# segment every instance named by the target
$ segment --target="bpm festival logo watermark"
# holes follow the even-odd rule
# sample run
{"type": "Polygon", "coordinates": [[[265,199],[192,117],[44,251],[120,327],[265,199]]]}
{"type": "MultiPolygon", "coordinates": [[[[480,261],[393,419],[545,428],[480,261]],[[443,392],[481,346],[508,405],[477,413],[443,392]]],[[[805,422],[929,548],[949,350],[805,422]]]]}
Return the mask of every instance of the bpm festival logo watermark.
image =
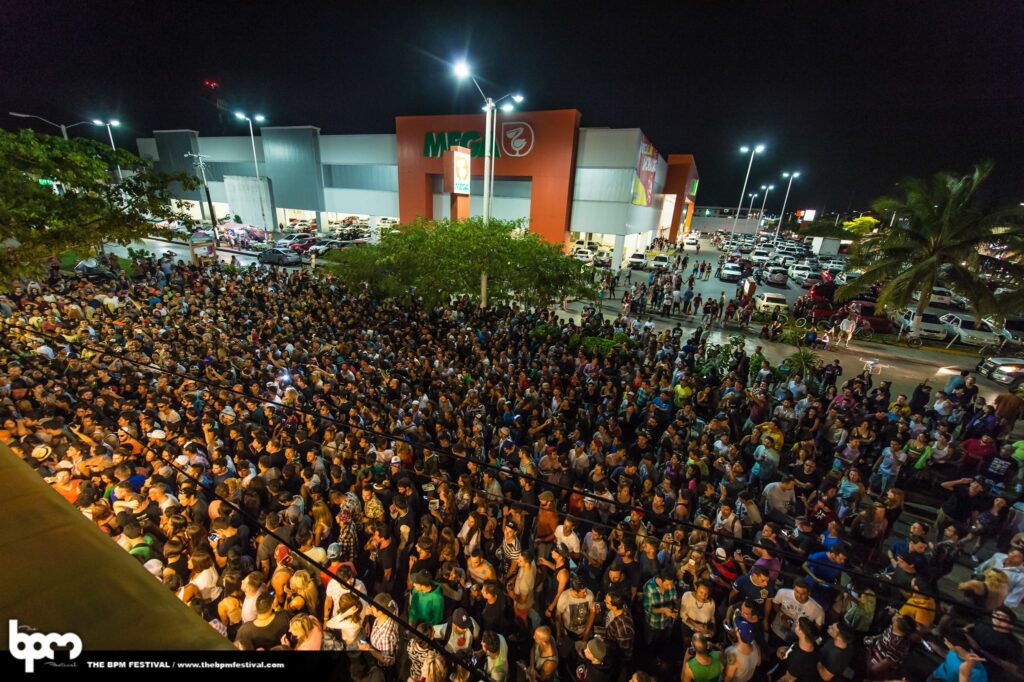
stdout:
{"type": "Polygon", "coordinates": [[[528,155],[534,146],[535,134],[533,127],[529,123],[523,122],[502,122],[501,149],[503,155],[509,157],[522,157],[528,155]]]}
{"type": "Polygon", "coordinates": [[[44,634],[37,632],[23,633],[22,630],[32,630],[27,626],[19,626],[17,620],[11,619],[9,623],[9,647],[11,655],[16,659],[25,661],[25,673],[33,673],[35,660],[49,659],[53,661],[55,653],[54,647],[69,647],[69,659],[73,660],[82,653],[82,641],[76,634],[70,633],[59,634],[55,633],[44,634]]]}

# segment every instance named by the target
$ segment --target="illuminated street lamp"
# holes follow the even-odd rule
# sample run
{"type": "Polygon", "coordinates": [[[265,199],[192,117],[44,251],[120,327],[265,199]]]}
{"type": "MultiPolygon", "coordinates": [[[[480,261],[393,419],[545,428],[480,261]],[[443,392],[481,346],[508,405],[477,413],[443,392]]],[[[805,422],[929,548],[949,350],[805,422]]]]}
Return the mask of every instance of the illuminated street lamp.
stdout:
{"type": "Polygon", "coordinates": [[[761,188],[764,192],[764,197],[760,213],[759,220],[759,224],[764,218],[764,211],[769,192],[774,189],[774,185],[761,185],[761,188]]]}
{"type": "MultiPolygon", "coordinates": [[[[112,133],[112,127],[116,127],[120,126],[120,121],[116,119],[113,119],[105,121],[100,119],[93,119],[92,124],[99,126],[105,126],[107,131],[112,150],[116,151],[116,147],[112,133]]],[[[119,164],[116,166],[119,180],[123,182],[123,175],[119,164]]]]}
{"type": "Polygon", "coordinates": [[[471,80],[484,101],[485,123],[484,158],[483,199],[483,217],[485,223],[489,222],[493,195],[494,169],[493,156],[497,138],[496,131],[497,116],[495,110],[498,104],[505,100],[512,100],[500,106],[502,111],[508,113],[514,110],[514,103],[521,103],[525,98],[519,93],[509,93],[497,99],[492,99],[486,95],[473,75],[469,64],[464,60],[460,60],[453,65],[453,73],[458,80],[471,80]]]}
{"type": "Polygon", "coordinates": [[[742,153],[750,152],[751,156],[740,196],[736,214],[732,225],[731,234],[735,233],[738,218],[742,208],[742,204],[746,193],[746,187],[748,183],[754,157],[757,153],[761,153],[765,150],[765,146],[759,144],[752,149],[747,146],[742,146],[739,151],[742,153]]]}
{"type": "Polygon", "coordinates": [[[791,173],[787,172],[783,172],[782,177],[789,179],[785,196],[776,229],[774,241],[777,242],[780,228],[784,218],[785,210],[793,180],[800,176],[800,172],[795,172],[791,173]]]}
{"type": "Polygon", "coordinates": [[[749,220],[751,214],[754,200],[760,194],[755,192],[748,195],[750,199],[750,203],[748,207],[748,211],[747,215],[749,220]]]}
{"type": "MultiPolygon", "coordinates": [[[[247,121],[249,127],[251,143],[255,172],[257,181],[260,182],[260,177],[254,135],[253,121],[260,122],[265,121],[265,117],[261,114],[257,114],[251,117],[242,112],[235,112],[236,119],[247,121]]],[[[267,229],[267,222],[264,204],[262,188],[262,183],[260,183],[260,205],[263,224],[261,227],[265,230],[267,229]]]]}

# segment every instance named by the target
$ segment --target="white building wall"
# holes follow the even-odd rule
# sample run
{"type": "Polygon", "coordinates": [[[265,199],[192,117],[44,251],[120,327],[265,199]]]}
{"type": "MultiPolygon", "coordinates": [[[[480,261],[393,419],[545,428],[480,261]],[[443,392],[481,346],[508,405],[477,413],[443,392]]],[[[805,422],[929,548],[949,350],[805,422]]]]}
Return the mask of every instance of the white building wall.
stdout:
{"type": "MultiPolygon", "coordinates": [[[[198,137],[200,154],[209,155],[212,162],[225,162],[252,161],[253,156],[252,145],[249,135],[243,136],[221,137],[198,137]]],[[[263,155],[261,139],[257,134],[255,139],[257,160],[263,162],[263,155]]]]}
{"type": "Polygon", "coordinates": [[[394,217],[399,216],[399,201],[397,192],[378,191],[354,189],[324,188],[325,210],[329,212],[348,213],[394,217]]]}
{"type": "Polygon", "coordinates": [[[378,135],[328,135],[320,137],[321,162],[325,164],[374,164],[397,165],[397,145],[396,136],[392,134],[382,134],[378,135]]]}

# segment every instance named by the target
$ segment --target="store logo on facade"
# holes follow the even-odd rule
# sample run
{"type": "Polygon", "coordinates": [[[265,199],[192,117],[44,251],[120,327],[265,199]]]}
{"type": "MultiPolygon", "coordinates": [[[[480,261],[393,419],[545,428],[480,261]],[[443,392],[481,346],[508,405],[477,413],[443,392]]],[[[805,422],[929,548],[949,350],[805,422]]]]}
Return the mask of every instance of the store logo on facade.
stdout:
{"type": "Polygon", "coordinates": [[[502,122],[501,147],[504,154],[510,157],[520,157],[528,155],[534,146],[535,138],[535,132],[531,125],[525,122],[502,122]]]}
{"type": "Polygon", "coordinates": [[[26,626],[19,626],[17,620],[11,619],[9,623],[9,648],[11,654],[14,658],[25,661],[25,673],[34,673],[34,661],[46,658],[53,660],[55,652],[54,647],[70,647],[69,654],[69,659],[73,660],[82,653],[82,641],[76,634],[70,633],[59,634],[55,633],[46,634],[35,632],[28,634],[21,633],[21,629],[31,629],[26,626]]]}

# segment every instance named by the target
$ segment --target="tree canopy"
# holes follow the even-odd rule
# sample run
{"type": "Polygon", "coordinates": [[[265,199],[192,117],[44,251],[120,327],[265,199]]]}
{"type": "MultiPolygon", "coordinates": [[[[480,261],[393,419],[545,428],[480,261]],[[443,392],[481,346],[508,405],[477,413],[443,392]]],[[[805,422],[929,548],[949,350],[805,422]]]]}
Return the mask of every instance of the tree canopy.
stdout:
{"type": "Polygon", "coordinates": [[[479,216],[457,221],[446,219],[429,220],[421,218],[382,237],[378,244],[366,244],[327,253],[326,264],[338,277],[352,285],[364,285],[382,296],[401,296],[412,290],[430,304],[446,302],[452,297],[467,296],[479,301],[481,274],[487,273],[487,299],[505,302],[517,301],[529,305],[547,305],[564,296],[593,297],[596,293],[591,272],[588,266],[564,254],[561,245],[548,243],[537,235],[525,230],[523,222],[492,219],[486,224],[479,216]]]}
{"type": "Polygon", "coordinates": [[[158,231],[150,220],[152,216],[193,222],[177,208],[169,186],[176,181],[187,189],[196,188],[197,180],[183,174],[172,175],[154,172],[149,162],[123,150],[114,150],[102,143],[80,138],[69,139],[22,130],[16,133],[0,132],[0,278],[37,271],[45,259],[71,249],[83,254],[95,253],[105,243],[125,244],[158,231]],[[122,169],[124,178],[121,182],[112,170],[116,165],[122,169]]]}
{"type": "Polygon", "coordinates": [[[895,220],[879,222],[873,218],[847,222],[840,227],[816,224],[805,230],[805,234],[853,240],[850,265],[863,270],[863,275],[836,291],[840,300],[846,300],[875,285],[880,285],[878,302],[881,307],[915,306],[917,325],[930,302],[933,286],[943,286],[967,297],[976,313],[1005,313],[1012,296],[997,297],[982,277],[983,251],[1007,246],[1009,255],[1001,260],[1000,267],[1019,281],[1024,276],[1019,247],[1024,236],[1018,208],[989,213],[980,206],[978,190],[992,170],[991,163],[977,166],[965,176],[940,173],[927,180],[910,178],[902,182],[902,196],[878,198],[872,205],[874,212],[883,217],[895,215],[895,220]]]}

